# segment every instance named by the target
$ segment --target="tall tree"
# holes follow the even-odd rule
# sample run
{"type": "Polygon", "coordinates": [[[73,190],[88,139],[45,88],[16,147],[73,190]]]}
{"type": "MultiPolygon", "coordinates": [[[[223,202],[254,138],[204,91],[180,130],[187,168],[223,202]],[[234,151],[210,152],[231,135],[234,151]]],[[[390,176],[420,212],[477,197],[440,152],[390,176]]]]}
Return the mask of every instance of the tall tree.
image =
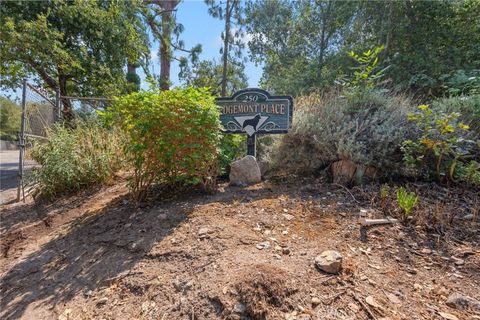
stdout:
{"type": "Polygon", "coordinates": [[[246,29],[252,36],[249,46],[252,58],[258,63],[264,64],[264,71],[262,79],[262,86],[281,93],[292,93],[296,94],[314,87],[322,87],[332,83],[337,71],[337,65],[343,65],[334,59],[337,52],[341,50],[345,39],[344,34],[348,32],[350,24],[356,12],[357,3],[353,1],[340,1],[326,0],[311,1],[303,0],[293,2],[285,0],[263,0],[248,2],[246,6],[246,29]]]}
{"type": "MultiPolygon", "coordinates": [[[[21,1],[2,2],[0,9],[0,23],[2,27],[0,31],[0,69],[1,73],[0,86],[7,88],[18,87],[22,78],[26,77],[37,80],[41,84],[54,90],[59,89],[62,96],[75,95],[94,95],[107,96],[122,91],[126,87],[125,72],[124,68],[129,60],[135,61],[148,52],[145,44],[146,38],[141,22],[136,15],[136,8],[139,3],[135,1],[128,2],[118,1],[77,1],[54,0],[25,3],[21,1]]],[[[66,98],[63,102],[63,114],[66,121],[72,120],[74,116],[70,101],[66,98]]]]}
{"type": "Polygon", "coordinates": [[[222,72],[221,93],[222,97],[226,96],[227,90],[229,71],[228,72],[229,66],[232,68],[241,68],[243,64],[239,60],[242,55],[242,50],[245,46],[244,39],[244,34],[242,30],[242,9],[240,0],[227,0],[221,1],[209,0],[205,0],[205,2],[209,7],[208,12],[214,17],[225,21],[225,26],[221,36],[223,41],[223,46],[220,52],[222,54],[223,68],[222,72]]]}
{"type": "Polygon", "coordinates": [[[179,77],[187,86],[202,87],[209,87],[213,96],[217,96],[223,94],[223,96],[232,94],[236,91],[244,88],[248,85],[247,78],[244,71],[244,66],[241,64],[233,64],[228,69],[228,73],[226,77],[228,80],[226,88],[222,87],[224,76],[223,72],[224,72],[223,64],[219,64],[214,60],[204,60],[195,63],[182,69],[179,77]],[[225,89],[225,93],[221,92],[225,89]]]}
{"type": "Polygon", "coordinates": [[[170,86],[170,73],[172,60],[178,60],[183,67],[189,61],[195,62],[202,49],[200,43],[189,50],[185,49],[184,42],[179,39],[179,37],[184,28],[182,24],[177,23],[174,13],[175,13],[181,0],[145,0],[142,13],[155,38],[159,43],[160,74],[159,83],[161,90],[168,90],[170,86]],[[178,56],[174,55],[174,51],[180,52],[188,55],[188,58],[184,56],[178,56]]]}
{"type": "Polygon", "coordinates": [[[285,0],[262,0],[246,2],[246,29],[252,36],[249,46],[253,59],[264,65],[262,85],[278,92],[298,94],[302,92],[331,86],[336,78],[350,72],[351,63],[346,52],[353,50],[357,52],[381,45],[385,45],[385,50],[380,58],[383,67],[390,66],[385,75],[385,84],[393,89],[408,90],[429,96],[438,96],[447,93],[450,84],[476,76],[480,67],[480,18],[480,0],[436,1],[366,1],[301,0],[293,2],[285,0]]]}

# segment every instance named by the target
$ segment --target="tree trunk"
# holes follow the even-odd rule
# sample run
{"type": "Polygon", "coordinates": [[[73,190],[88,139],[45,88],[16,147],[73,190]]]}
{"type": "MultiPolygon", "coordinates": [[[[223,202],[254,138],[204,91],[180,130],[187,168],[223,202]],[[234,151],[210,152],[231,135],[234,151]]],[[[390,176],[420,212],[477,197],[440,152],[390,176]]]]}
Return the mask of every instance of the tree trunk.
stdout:
{"type": "Polygon", "coordinates": [[[231,14],[230,7],[230,0],[227,0],[226,4],[225,27],[224,41],[223,56],[223,62],[222,79],[221,96],[224,97],[226,96],[227,74],[228,62],[229,43],[230,27],[230,18],[231,14]]]}
{"type": "Polygon", "coordinates": [[[127,73],[137,74],[136,73],[136,68],[135,64],[134,64],[130,62],[128,62],[127,67],[127,73]]]}
{"type": "Polygon", "coordinates": [[[172,55],[171,41],[172,25],[172,12],[178,4],[178,0],[169,0],[161,2],[161,8],[165,11],[162,15],[162,36],[160,40],[160,88],[162,91],[169,90],[170,84],[170,71],[172,55]]]}
{"type": "MultiPolygon", "coordinates": [[[[73,121],[75,117],[74,116],[73,108],[70,99],[64,98],[61,99],[61,100],[63,107],[62,113],[63,115],[63,119],[66,124],[71,127],[75,127],[73,121]]],[[[59,75],[59,83],[60,95],[66,97],[64,96],[68,96],[67,85],[67,77],[63,75],[59,75]]]]}

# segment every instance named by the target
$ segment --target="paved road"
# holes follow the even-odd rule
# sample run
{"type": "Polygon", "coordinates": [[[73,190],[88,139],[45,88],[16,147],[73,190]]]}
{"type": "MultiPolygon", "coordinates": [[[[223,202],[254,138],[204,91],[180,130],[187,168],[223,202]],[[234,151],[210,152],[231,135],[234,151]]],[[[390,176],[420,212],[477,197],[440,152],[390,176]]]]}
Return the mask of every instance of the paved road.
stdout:
{"type": "Polygon", "coordinates": [[[0,191],[4,191],[4,190],[17,187],[17,180],[19,157],[19,150],[7,150],[5,151],[0,151],[0,191]]]}
{"type": "MultiPolygon", "coordinates": [[[[16,197],[16,191],[17,185],[19,154],[19,150],[7,150],[3,151],[0,151],[0,204],[6,203],[10,201],[16,197]]],[[[34,166],[36,163],[30,160],[25,160],[25,170],[31,170],[34,166]]]]}

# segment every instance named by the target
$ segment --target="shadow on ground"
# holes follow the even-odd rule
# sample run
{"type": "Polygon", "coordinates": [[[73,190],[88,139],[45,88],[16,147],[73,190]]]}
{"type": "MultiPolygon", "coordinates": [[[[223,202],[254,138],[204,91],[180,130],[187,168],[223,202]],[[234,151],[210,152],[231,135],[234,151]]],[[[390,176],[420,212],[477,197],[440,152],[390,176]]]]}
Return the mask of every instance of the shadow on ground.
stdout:
{"type": "MultiPolygon", "coordinates": [[[[125,196],[111,201],[102,211],[84,214],[58,233],[60,234],[18,263],[5,273],[1,281],[1,307],[0,318],[5,319],[16,319],[23,316],[28,308],[42,305],[48,309],[52,309],[69,301],[80,293],[110,285],[116,280],[126,275],[141,259],[149,259],[145,256],[155,244],[165,238],[178,226],[186,220],[189,213],[193,211],[195,206],[212,202],[221,202],[232,201],[232,195],[218,194],[213,196],[197,195],[183,196],[184,202],[158,203],[153,209],[138,210],[126,204],[125,196]]],[[[235,194],[236,198],[251,192],[241,190],[235,194]]]]}
{"type": "Polygon", "coordinates": [[[37,251],[18,263],[3,276],[1,287],[1,319],[16,319],[22,316],[26,309],[30,304],[38,302],[45,305],[52,306],[68,301],[80,292],[106,285],[124,272],[128,271],[157,241],[161,241],[177,225],[183,221],[191,208],[178,208],[178,212],[169,216],[168,220],[162,220],[158,218],[159,211],[154,210],[140,214],[122,203],[122,199],[116,199],[100,212],[79,218],[74,222],[69,230],[65,230],[65,234],[57,237],[46,244],[37,251]]]}

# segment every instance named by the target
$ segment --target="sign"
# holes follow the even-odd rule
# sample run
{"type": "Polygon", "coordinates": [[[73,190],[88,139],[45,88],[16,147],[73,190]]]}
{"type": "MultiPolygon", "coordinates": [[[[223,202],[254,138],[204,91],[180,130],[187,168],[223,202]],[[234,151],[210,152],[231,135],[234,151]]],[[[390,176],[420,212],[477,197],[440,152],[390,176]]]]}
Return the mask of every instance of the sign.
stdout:
{"type": "Polygon", "coordinates": [[[231,97],[225,98],[217,98],[216,103],[220,109],[220,119],[225,133],[246,133],[250,138],[256,134],[270,134],[287,133],[291,125],[293,113],[293,99],[289,96],[272,96],[267,91],[260,89],[246,89],[235,92],[231,97]]]}

